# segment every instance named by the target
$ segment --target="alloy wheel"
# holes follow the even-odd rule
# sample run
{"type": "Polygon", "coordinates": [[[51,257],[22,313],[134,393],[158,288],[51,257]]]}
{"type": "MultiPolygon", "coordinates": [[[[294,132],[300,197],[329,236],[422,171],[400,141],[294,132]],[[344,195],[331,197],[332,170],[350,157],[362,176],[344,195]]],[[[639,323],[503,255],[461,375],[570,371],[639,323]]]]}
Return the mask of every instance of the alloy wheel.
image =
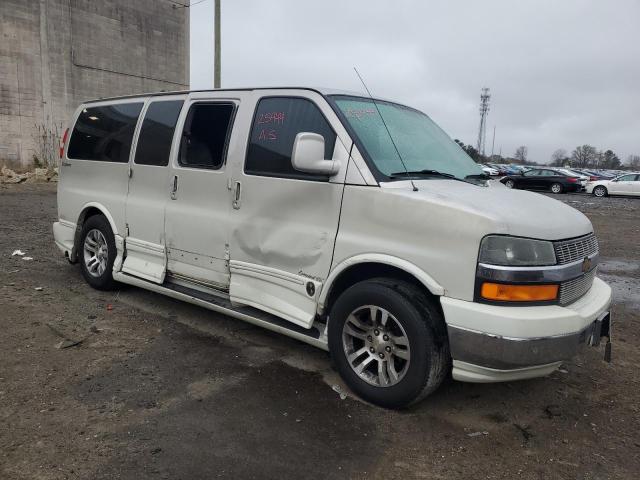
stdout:
{"type": "Polygon", "coordinates": [[[344,351],[348,362],[352,369],[361,379],[374,386],[385,387],[393,386],[402,380],[410,365],[410,351],[409,340],[404,328],[396,318],[388,311],[380,307],[372,305],[365,305],[354,310],[348,317],[343,326],[342,338],[344,351]]]}
{"type": "Polygon", "coordinates": [[[108,260],[108,247],[106,239],[100,230],[96,229],[92,229],[86,235],[83,248],[83,256],[85,265],[88,273],[94,277],[100,277],[106,271],[108,260]]]}

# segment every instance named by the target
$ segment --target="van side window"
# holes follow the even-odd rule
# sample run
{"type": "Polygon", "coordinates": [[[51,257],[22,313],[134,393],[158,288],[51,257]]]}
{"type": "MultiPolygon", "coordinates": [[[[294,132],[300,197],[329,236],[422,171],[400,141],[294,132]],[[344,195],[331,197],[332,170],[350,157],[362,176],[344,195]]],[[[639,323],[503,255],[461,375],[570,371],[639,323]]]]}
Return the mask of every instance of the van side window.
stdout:
{"type": "Polygon", "coordinates": [[[146,111],[139,135],[136,149],[134,163],[143,165],[166,166],[168,165],[173,136],[177,120],[184,102],[181,100],[175,100],[171,101],[155,101],[151,103],[146,111]]]}
{"type": "Polygon", "coordinates": [[[179,165],[196,168],[220,169],[224,163],[227,143],[230,130],[232,117],[235,109],[234,105],[229,103],[197,103],[192,105],[186,118],[180,146],[179,165]]]}
{"type": "Polygon", "coordinates": [[[129,103],[91,107],[84,108],[78,118],[73,130],[68,149],[68,158],[73,159],[128,163],[134,131],[143,103],[129,103]]]}
{"type": "Polygon", "coordinates": [[[303,173],[295,170],[291,163],[291,156],[296,135],[301,132],[308,132],[317,133],[323,136],[325,140],[325,159],[332,159],[336,135],[318,107],[308,99],[300,98],[276,97],[262,98],[257,107],[250,135],[248,150],[245,166],[245,173],[254,175],[315,180],[326,180],[327,177],[303,173]]]}

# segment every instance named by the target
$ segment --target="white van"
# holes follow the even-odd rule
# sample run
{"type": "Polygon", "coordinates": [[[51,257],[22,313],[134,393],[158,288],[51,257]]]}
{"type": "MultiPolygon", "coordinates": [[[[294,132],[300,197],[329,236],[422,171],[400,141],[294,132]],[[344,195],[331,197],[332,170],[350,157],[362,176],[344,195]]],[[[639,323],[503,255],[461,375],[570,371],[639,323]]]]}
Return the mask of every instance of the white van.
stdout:
{"type": "Polygon", "coordinates": [[[455,380],[475,382],[507,381],[548,375],[586,344],[595,345],[609,334],[611,288],[595,276],[599,249],[590,221],[578,211],[540,194],[511,190],[483,175],[482,171],[428,116],[407,106],[343,92],[303,88],[278,88],[161,93],[93,101],[82,104],[74,115],[71,132],[63,138],[58,196],[59,221],[53,225],[55,242],[72,263],[79,262],[86,281],[97,289],[110,289],[118,282],[142,287],[259,325],[328,350],[343,380],[365,400],[386,407],[403,407],[433,392],[450,372],[455,380]]]}

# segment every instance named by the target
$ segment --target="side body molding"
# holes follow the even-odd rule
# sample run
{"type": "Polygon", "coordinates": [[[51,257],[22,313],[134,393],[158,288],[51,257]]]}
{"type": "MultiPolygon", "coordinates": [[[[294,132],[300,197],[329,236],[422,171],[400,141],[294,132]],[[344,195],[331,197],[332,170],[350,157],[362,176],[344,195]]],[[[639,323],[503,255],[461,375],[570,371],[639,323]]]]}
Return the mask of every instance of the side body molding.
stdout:
{"type": "Polygon", "coordinates": [[[326,300],[335,280],[339,277],[342,272],[355,265],[366,263],[375,263],[393,266],[402,270],[414,276],[434,295],[442,296],[445,292],[444,288],[429,275],[417,266],[403,259],[389,255],[374,253],[361,254],[349,257],[333,268],[330,274],[324,283],[318,301],[318,309],[321,313],[325,307],[326,300]]]}

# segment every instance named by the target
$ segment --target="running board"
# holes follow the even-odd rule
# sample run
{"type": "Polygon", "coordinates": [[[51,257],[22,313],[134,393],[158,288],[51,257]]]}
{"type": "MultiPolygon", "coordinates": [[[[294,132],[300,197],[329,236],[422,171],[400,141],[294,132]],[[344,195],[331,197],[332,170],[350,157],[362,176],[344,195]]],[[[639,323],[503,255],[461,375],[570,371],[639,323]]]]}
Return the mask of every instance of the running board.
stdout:
{"type": "Polygon", "coordinates": [[[160,285],[120,272],[113,272],[114,280],[155,292],[218,312],[293,338],[328,351],[328,345],[323,325],[315,325],[308,329],[298,326],[276,316],[249,306],[235,306],[221,295],[214,295],[191,289],[182,285],[167,283],[160,285]]]}

